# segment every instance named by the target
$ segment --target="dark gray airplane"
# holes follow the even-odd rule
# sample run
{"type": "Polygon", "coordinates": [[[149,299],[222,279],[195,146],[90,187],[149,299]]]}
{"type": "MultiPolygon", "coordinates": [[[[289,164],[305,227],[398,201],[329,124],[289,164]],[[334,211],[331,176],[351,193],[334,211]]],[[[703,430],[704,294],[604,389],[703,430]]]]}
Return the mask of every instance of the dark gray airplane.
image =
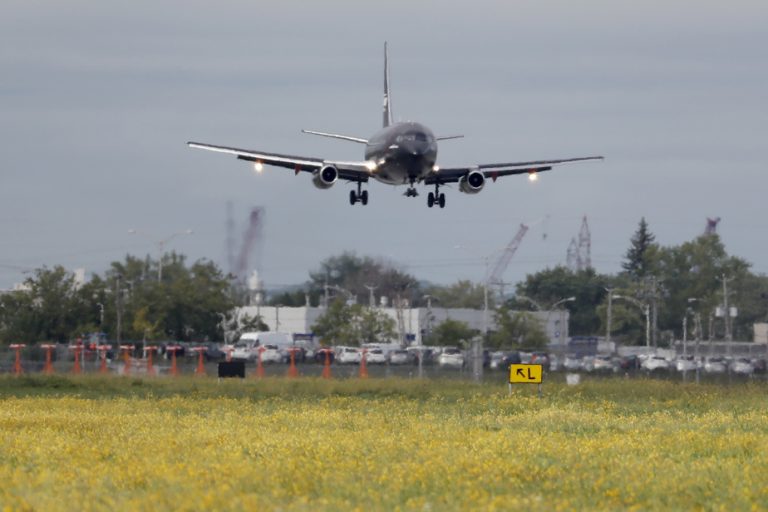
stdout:
{"type": "Polygon", "coordinates": [[[474,194],[482,190],[488,178],[495,182],[498,177],[527,173],[532,181],[538,178],[536,173],[551,170],[554,165],[572,162],[603,159],[596,156],[522,162],[485,164],[462,167],[441,168],[437,164],[437,141],[464,137],[460,135],[436,137],[430,129],[421,124],[413,122],[393,122],[389,90],[389,72],[386,42],[384,49],[384,84],[383,129],[368,139],[331,133],[301,130],[306,133],[350,141],[366,145],[364,161],[356,162],[330,160],[322,158],[295,156],[193,142],[187,142],[190,147],[232,154],[239,159],[254,162],[256,171],[261,172],[265,164],[294,170],[296,174],[303,172],[312,173],[314,185],[321,189],[331,188],[338,180],[357,183],[357,190],[351,190],[349,196],[350,204],[368,204],[368,190],[362,190],[362,185],[372,179],[391,185],[409,185],[404,195],[412,197],[418,196],[415,184],[422,184],[435,187],[434,192],[429,192],[427,203],[430,208],[436,204],[443,209],[445,205],[445,194],[439,191],[441,185],[457,182],[461,193],[474,194]]]}

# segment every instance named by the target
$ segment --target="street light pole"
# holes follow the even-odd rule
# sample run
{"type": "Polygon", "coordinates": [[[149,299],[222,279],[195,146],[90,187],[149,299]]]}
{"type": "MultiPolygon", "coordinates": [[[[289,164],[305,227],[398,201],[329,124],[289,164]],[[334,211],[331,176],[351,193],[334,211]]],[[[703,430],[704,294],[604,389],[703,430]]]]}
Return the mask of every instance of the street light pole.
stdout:
{"type": "Polygon", "coordinates": [[[610,347],[611,339],[612,315],[612,306],[613,288],[604,288],[608,293],[607,315],[606,330],[606,344],[610,347]]]}

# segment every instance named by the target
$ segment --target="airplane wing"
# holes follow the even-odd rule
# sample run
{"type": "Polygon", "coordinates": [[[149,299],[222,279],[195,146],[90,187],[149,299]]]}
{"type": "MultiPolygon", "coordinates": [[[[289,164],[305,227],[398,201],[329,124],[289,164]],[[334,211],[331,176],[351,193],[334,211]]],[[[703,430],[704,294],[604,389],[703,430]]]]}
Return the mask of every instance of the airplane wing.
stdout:
{"type": "Polygon", "coordinates": [[[370,171],[365,162],[355,162],[327,160],[320,158],[289,155],[228,147],[195,142],[187,142],[189,147],[234,155],[239,159],[267,165],[292,169],[297,174],[302,171],[311,173],[319,170],[325,166],[334,166],[338,171],[340,180],[357,181],[367,182],[370,175],[370,171]]]}
{"type": "Polygon", "coordinates": [[[551,170],[553,166],[569,163],[591,160],[602,160],[603,156],[592,156],[588,157],[580,157],[564,159],[545,160],[522,162],[504,163],[482,164],[474,166],[447,168],[441,168],[437,171],[433,173],[424,180],[424,184],[433,184],[454,183],[460,180],[471,172],[476,171],[482,172],[485,178],[490,178],[494,181],[500,177],[521,174],[533,174],[551,170]]]}

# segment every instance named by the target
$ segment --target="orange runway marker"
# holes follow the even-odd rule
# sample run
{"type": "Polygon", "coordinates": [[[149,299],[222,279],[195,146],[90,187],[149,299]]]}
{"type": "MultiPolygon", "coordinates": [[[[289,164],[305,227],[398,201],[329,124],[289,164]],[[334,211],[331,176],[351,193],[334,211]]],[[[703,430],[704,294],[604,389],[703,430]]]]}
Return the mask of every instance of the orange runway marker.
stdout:
{"type": "Polygon", "coordinates": [[[111,349],[111,345],[99,345],[96,350],[101,353],[100,355],[101,361],[99,373],[104,374],[108,373],[108,370],[106,362],[107,355],[107,351],[111,349]]]}
{"type": "Polygon", "coordinates": [[[147,375],[153,376],[156,374],[155,370],[153,366],[153,352],[157,350],[158,346],[145,346],[145,350],[147,351],[147,366],[146,371],[147,375]]]}
{"type": "Polygon", "coordinates": [[[69,349],[74,351],[74,358],[75,356],[74,365],[72,371],[72,373],[77,375],[81,373],[80,357],[80,353],[82,349],[82,345],[78,344],[73,345],[69,345],[69,349]]]}
{"type": "Polygon", "coordinates": [[[330,379],[332,378],[330,362],[330,358],[331,350],[329,349],[321,349],[325,354],[323,371],[322,372],[322,377],[326,379],[330,379]]]}
{"type": "Polygon", "coordinates": [[[125,364],[123,374],[127,376],[130,375],[131,369],[132,358],[130,353],[133,349],[133,345],[120,345],[120,349],[125,354],[123,355],[125,364]]]}
{"type": "Polygon", "coordinates": [[[41,348],[45,349],[46,352],[45,357],[45,362],[43,370],[43,373],[49,375],[54,373],[52,362],[52,350],[57,346],[54,344],[42,344],[41,348]]]}
{"type": "Polygon", "coordinates": [[[288,370],[288,374],[287,374],[289,378],[296,378],[298,375],[298,371],[295,362],[295,354],[297,350],[296,348],[289,349],[290,357],[290,365],[288,370]]]}
{"type": "Polygon", "coordinates": [[[360,378],[366,379],[368,378],[367,361],[367,349],[363,349],[362,351],[360,364],[359,375],[360,378]]]}
{"type": "Polygon", "coordinates": [[[178,376],[178,372],[177,363],[176,352],[181,348],[175,344],[174,346],[167,346],[166,351],[171,351],[171,357],[172,361],[170,371],[171,376],[178,376]]]}
{"type": "Polygon", "coordinates": [[[196,347],[191,349],[193,351],[198,352],[198,364],[194,374],[197,376],[205,376],[206,374],[204,366],[204,359],[203,361],[204,355],[205,347],[196,347]]]}
{"type": "Polygon", "coordinates": [[[27,345],[23,344],[10,344],[10,348],[15,350],[15,360],[13,368],[15,375],[20,375],[23,373],[23,369],[21,365],[21,350],[27,345]]]}
{"type": "Polygon", "coordinates": [[[262,359],[262,354],[265,349],[263,348],[265,347],[260,346],[259,348],[258,346],[257,364],[256,377],[260,379],[264,378],[264,369],[262,359]]]}

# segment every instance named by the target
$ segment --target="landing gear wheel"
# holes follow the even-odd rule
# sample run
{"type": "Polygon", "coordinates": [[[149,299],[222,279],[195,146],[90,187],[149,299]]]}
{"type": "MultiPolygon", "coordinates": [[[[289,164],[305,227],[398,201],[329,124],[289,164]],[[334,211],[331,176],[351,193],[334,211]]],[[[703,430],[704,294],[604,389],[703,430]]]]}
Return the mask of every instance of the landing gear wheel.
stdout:
{"type": "Polygon", "coordinates": [[[435,202],[435,197],[433,193],[431,192],[429,192],[427,200],[427,204],[429,208],[432,208],[434,206],[435,202]]]}
{"type": "Polygon", "coordinates": [[[357,195],[355,191],[353,190],[350,191],[349,200],[351,205],[355,205],[357,201],[357,195]]]}
{"type": "Polygon", "coordinates": [[[439,196],[438,201],[440,208],[444,208],[446,203],[445,195],[444,193],[440,193],[439,196]]]}
{"type": "Polygon", "coordinates": [[[368,201],[368,194],[367,190],[365,190],[360,194],[360,198],[363,205],[367,205],[368,201]]]}

